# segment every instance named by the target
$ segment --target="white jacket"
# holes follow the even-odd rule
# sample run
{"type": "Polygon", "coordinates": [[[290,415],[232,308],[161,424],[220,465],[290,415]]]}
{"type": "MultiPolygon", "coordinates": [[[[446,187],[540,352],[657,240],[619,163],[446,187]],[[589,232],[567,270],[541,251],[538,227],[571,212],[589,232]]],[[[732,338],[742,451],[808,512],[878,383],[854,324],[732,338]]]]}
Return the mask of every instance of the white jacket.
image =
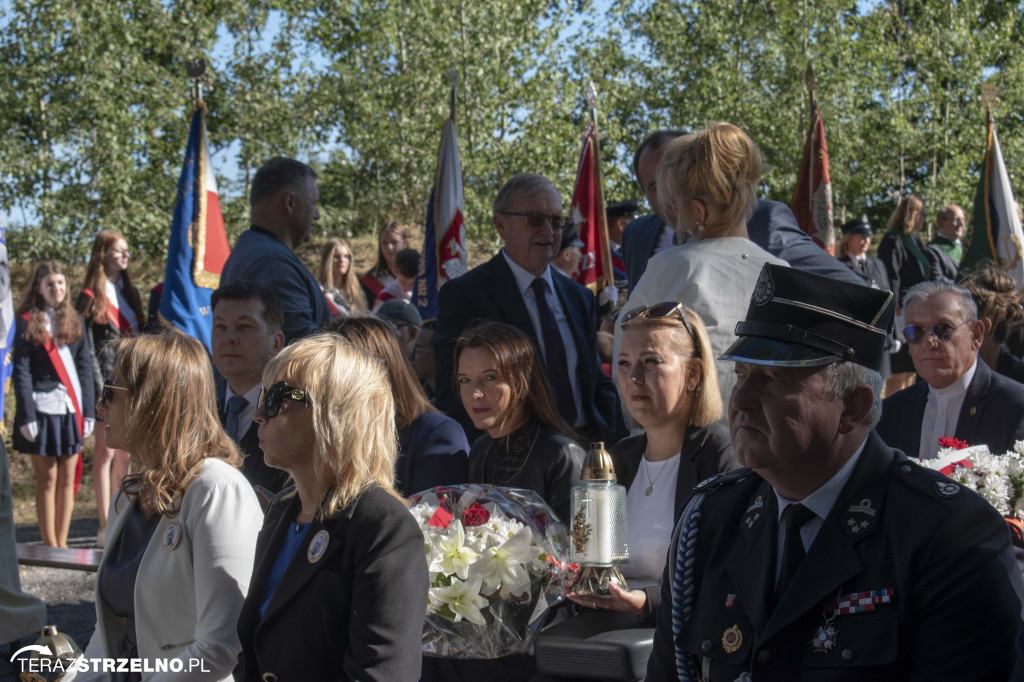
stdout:
{"type": "MultiPolygon", "coordinates": [[[[236,632],[237,618],[249,586],[257,537],[264,517],[252,487],[239,471],[221,460],[208,459],[185,493],[179,514],[173,518],[161,517],[142,558],[136,578],[134,598],[138,654],[141,659],[183,659],[183,672],[143,673],[143,678],[154,682],[166,680],[229,680],[241,647],[236,632]],[[205,672],[189,669],[189,659],[202,659],[205,672]]],[[[107,609],[96,587],[97,627],[86,650],[87,658],[116,657],[125,650],[123,622],[107,609]]],[[[120,533],[131,503],[119,493],[109,509],[105,548],[109,551],[120,533]]],[[[79,673],[78,680],[106,680],[107,673],[79,673]]],[[[97,573],[97,586],[107,558],[106,551],[97,573]]]]}

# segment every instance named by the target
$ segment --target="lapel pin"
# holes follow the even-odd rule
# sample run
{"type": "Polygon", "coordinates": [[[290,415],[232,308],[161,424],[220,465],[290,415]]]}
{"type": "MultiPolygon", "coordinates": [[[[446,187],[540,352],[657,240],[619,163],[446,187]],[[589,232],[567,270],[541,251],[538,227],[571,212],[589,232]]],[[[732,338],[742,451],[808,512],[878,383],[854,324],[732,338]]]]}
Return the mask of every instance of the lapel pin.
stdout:
{"type": "Polygon", "coordinates": [[[731,594],[727,594],[725,601],[725,606],[728,608],[733,606],[735,602],[736,596],[737,595],[729,593],[731,594]]]}
{"type": "Polygon", "coordinates": [[[742,644],[743,637],[738,625],[734,625],[726,630],[725,631],[722,636],[722,645],[726,653],[732,653],[738,650],[742,644]]]}
{"type": "Polygon", "coordinates": [[[973,406],[969,409],[969,413],[972,417],[973,416],[976,414],[977,408],[973,406]]]}
{"type": "Polygon", "coordinates": [[[180,540],[180,525],[176,522],[171,522],[164,531],[161,538],[161,545],[164,550],[169,552],[176,548],[180,540]]]}
{"type": "Polygon", "coordinates": [[[324,554],[328,544],[329,536],[327,530],[320,530],[313,538],[310,543],[307,550],[307,558],[310,563],[314,564],[320,560],[324,554]]]}

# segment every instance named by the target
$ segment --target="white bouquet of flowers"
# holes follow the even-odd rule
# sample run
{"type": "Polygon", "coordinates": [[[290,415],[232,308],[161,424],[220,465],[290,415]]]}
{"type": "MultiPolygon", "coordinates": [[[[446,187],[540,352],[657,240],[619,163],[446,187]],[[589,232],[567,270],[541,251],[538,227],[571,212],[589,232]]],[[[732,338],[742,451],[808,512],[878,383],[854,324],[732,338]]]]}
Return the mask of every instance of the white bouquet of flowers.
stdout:
{"type": "Polygon", "coordinates": [[[547,609],[563,598],[551,557],[564,557],[568,547],[564,528],[537,493],[527,490],[469,484],[458,486],[441,486],[412,496],[411,512],[423,531],[430,583],[422,643],[423,652],[435,656],[453,658],[493,658],[526,650],[547,609]]]}

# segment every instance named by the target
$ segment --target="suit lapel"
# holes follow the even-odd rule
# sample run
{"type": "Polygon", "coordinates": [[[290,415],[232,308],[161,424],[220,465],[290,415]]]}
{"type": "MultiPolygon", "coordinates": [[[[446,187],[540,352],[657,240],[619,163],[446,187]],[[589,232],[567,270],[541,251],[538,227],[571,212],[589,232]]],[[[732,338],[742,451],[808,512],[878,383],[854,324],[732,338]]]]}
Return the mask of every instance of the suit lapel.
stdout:
{"type": "Polygon", "coordinates": [[[971,444],[977,443],[978,437],[978,426],[988,398],[992,373],[984,361],[978,358],[975,373],[967,389],[958,418],[955,434],[957,438],[971,444]]]}
{"type": "Polygon", "coordinates": [[[787,590],[781,597],[761,636],[765,641],[808,612],[840,589],[844,583],[862,571],[862,565],[855,544],[877,532],[888,483],[887,471],[892,459],[891,451],[885,448],[876,434],[871,432],[861,457],[823,524],[787,590]]]}
{"type": "Polygon", "coordinates": [[[556,273],[552,273],[552,280],[554,284],[554,289],[567,320],[577,351],[577,368],[582,367],[587,346],[586,340],[582,335],[582,331],[585,327],[580,311],[570,290],[572,280],[560,277],[556,273]]]}
{"type": "MultiPolygon", "coordinates": [[[[247,598],[244,603],[238,622],[247,626],[248,633],[239,633],[251,636],[259,622],[259,608],[265,596],[268,581],[279,551],[283,544],[290,525],[289,519],[294,519],[301,506],[301,501],[295,493],[274,524],[265,523],[258,536],[255,553],[257,561],[254,567],[247,598]]],[[[273,513],[274,507],[270,507],[267,513],[273,513]]]]}
{"type": "Polygon", "coordinates": [[[741,605],[756,631],[763,631],[768,621],[770,613],[770,601],[774,583],[775,571],[778,506],[774,492],[768,482],[763,482],[748,502],[747,510],[741,518],[738,531],[741,536],[727,562],[726,569],[737,592],[737,603],[741,605]]]}
{"type": "Polygon", "coordinates": [[[501,319],[529,334],[532,338],[536,338],[536,332],[517,284],[514,276],[503,255],[500,252],[485,265],[485,277],[491,282],[490,293],[501,314],[496,318],[501,319]]]}

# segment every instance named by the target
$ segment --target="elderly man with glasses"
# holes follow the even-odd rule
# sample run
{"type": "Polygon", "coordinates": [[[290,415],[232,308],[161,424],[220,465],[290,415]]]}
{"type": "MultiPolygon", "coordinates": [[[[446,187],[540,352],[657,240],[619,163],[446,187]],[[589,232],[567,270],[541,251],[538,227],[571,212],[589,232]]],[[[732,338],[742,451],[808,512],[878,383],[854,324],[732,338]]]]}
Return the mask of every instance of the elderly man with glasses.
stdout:
{"type": "Polygon", "coordinates": [[[474,322],[490,320],[511,324],[530,336],[538,348],[556,396],[558,411],[569,426],[588,439],[615,442],[625,429],[619,427],[616,392],[610,379],[601,370],[596,347],[596,299],[592,292],[568,278],[554,275],[550,264],[558,252],[566,222],[560,194],[546,177],[528,172],[514,175],[499,191],[493,205],[493,223],[505,247],[488,262],[445,284],[440,290],[437,326],[436,371],[437,407],[462,424],[471,440],[477,435],[453,387],[453,351],[457,336],[474,322]]]}
{"type": "Polygon", "coordinates": [[[969,291],[957,285],[935,282],[924,282],[908,289],[904,301],[904,324],[901,334],[908,345],[915,369],[921,381],[887,398],[883,404],[883,414],[877,430],[886,443],[913,457],[934,458],[939,451],[939,438],[954,437],[971,445],[986,444],[993,453],[1000,454],[1012,449],[1017,440],[1024,440],[1024,386],[992,371],[978,355],[985,332],[985,323],[978,318],[976,305],[969,291]]]}

